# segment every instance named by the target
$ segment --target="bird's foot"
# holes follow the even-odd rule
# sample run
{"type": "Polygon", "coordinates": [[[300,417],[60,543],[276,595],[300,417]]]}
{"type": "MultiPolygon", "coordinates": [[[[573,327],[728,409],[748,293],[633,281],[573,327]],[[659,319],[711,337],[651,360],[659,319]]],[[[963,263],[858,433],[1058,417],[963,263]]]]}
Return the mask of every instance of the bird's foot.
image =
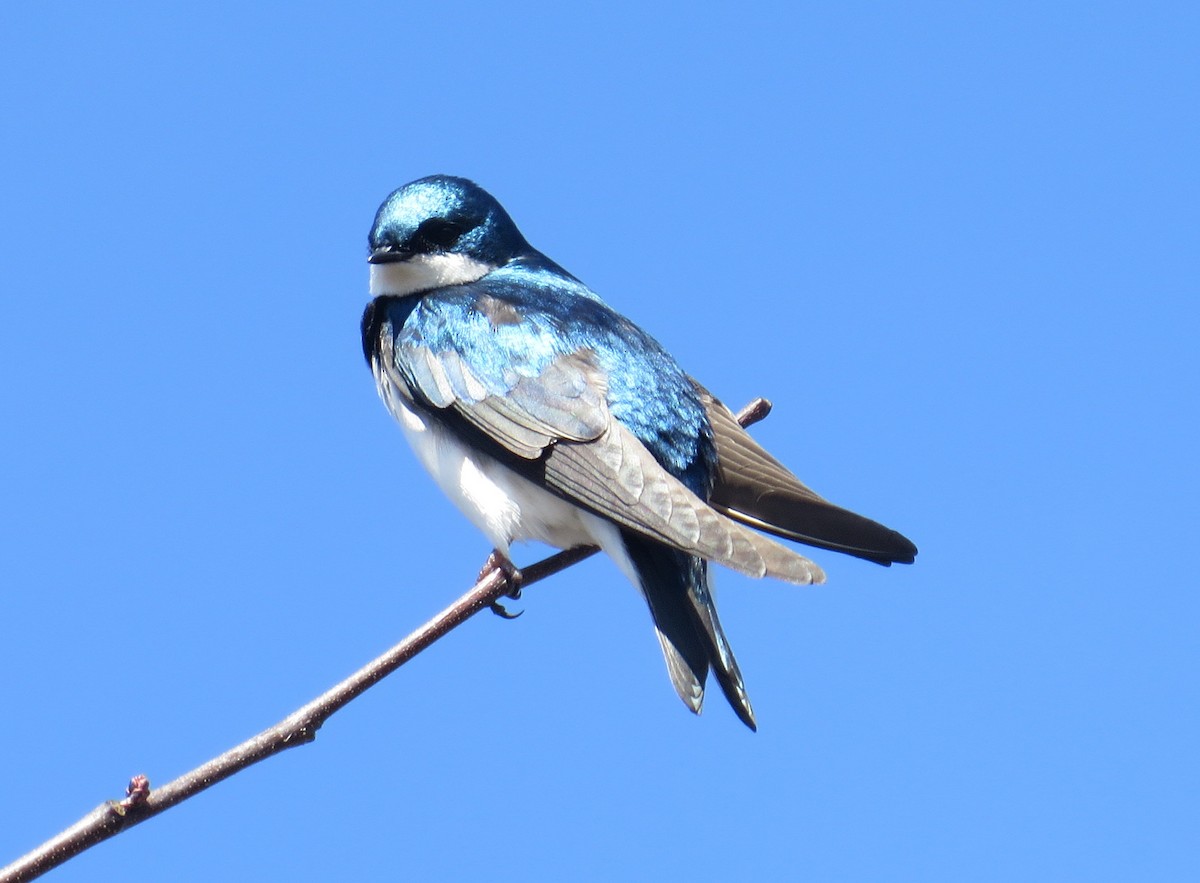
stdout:
{"type": "MultiPolygon", "coordinates": [[[[479,580],[486,578],[492,571],[496,570],[500,572],[507,585],[504,595],[515,600],[521,598],[521,587],[523,580],[523,576],[519,568],[503,553],[498,550],[493,550],[479,573],[479,580]]],[[[514,619],[520,616],[522,612],[512,613],[503,605],[498,600],[489,605],[493,613],[506,619],[514,619]]]]}

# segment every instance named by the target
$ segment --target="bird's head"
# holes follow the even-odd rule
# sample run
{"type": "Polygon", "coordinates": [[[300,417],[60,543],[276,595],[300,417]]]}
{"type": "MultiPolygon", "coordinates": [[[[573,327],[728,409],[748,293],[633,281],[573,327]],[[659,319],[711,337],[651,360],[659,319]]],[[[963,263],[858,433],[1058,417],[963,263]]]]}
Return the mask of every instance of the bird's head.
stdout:
{"type": "Polygon", "coordinates": [[[435,288],[472,282],[528,251],[529,246],[503,207],[488,193],[469,180],[437,174],[411,182],[391,193],[378,210],[368,239],[372,294],[404,296],[435,288]]]}

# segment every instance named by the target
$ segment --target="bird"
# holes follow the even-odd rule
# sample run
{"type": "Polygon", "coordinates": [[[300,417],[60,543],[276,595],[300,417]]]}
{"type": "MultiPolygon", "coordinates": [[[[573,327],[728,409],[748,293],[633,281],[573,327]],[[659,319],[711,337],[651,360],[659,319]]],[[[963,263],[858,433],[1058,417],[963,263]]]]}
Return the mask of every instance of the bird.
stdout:
{"type": "Polygon", "coordinates": [[[715,605],[710,564],[717,563],[752,577],[772,577],[796,584],[822,583],[826,576],[816,563],[762,533],[884,564],[913,563],[918,549],[902,534],[829,502],[808,488],[751,437],[722,402],[684,371],[661,344],[555,262],[531,246],[498,200],[474,182],[457,176],[431,175],[396,188],[379,206],[368,236],[370,299],[361,320],[363,351],[382,401],[439,487],[494,547],[489,561],[519,575],[509,556],[512,542],[537,540],[562,549],[598,545],[644,596],[674,689],[688,708],[700,713],[710,671],[740,721],[756,731],[757,719],[715,605]]]}

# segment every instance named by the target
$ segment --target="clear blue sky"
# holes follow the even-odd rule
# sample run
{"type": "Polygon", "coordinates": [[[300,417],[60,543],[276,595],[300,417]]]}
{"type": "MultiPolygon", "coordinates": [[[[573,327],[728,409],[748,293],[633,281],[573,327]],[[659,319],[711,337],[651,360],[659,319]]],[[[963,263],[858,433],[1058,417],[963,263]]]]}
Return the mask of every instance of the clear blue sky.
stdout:
{"type": "Polygon", "coordinates": [[[0,538],[0,864],[36,845],[144,772],[161,784],[275,721],[410,631],[468,587],[488,548],[421,471],[376,396],[357,338],[366,292],[365,238],[375,207],[394,186],[435,171],[471,176],[497,195],[532,241],[660,339],[694,375],[733,405],[764,394],[777,410],[755,433],[819,492],[908,533],[922,549],[916,566],[886,569],[818,551],[829,585],[806,590],[719,573],[720,606],[762,725],[751,735],[715,694],[698,720],[673,696],[642,601],[608,561],[596,560],[528,591],[519,622],[480,616],[329,722],[316,743],[270,761],[71,862],[52,879],[694,879],[929,880],[1196,879],[1198,813],[1197,358],[1200,207],[1196,4],[753,4],[733,13],[686,4],[337,4],[113,4],[8,4],[0,16],[1,115],[0,538]]]}

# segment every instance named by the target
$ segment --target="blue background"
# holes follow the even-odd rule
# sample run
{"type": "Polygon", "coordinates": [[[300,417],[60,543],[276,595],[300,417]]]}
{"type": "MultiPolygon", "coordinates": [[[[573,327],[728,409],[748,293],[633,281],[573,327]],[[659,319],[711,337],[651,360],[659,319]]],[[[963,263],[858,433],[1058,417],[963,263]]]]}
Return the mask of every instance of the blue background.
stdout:
{"type": "Polygon", "coordinates": [[[734,406],[764,394],[777,409],[755,434],[821,493],[908,533],[922,549],[916,566],[887,569],[817,551],[830,583],[810,590],[718,574],[722,613],[761,721],[753,736],[715,694],[698,720],[673,696],[642,601],[608,561],[594,560],[528,591],[521,620],[475,619],[328,722],[316,743],[271,760],[69,863],[53,879],[734,879],[1195,879],[1198,812],[1197,359],[1200,206],[1195,3],[749,4],[734,11],[687,4],[246,4],[40,3],[0,11],[3,210],[0,220],[0,481],[0,862],[17,857],[144,773],[161,784],[275,721],[397,640],[466,589],[488,549],[421,471],[374,393],[357,335],[366,295],[365,238],[375,207],[394,186],[434,171],[470,175],[496,194],[531,240],[659,338],[693,374],[734,406]]]}

